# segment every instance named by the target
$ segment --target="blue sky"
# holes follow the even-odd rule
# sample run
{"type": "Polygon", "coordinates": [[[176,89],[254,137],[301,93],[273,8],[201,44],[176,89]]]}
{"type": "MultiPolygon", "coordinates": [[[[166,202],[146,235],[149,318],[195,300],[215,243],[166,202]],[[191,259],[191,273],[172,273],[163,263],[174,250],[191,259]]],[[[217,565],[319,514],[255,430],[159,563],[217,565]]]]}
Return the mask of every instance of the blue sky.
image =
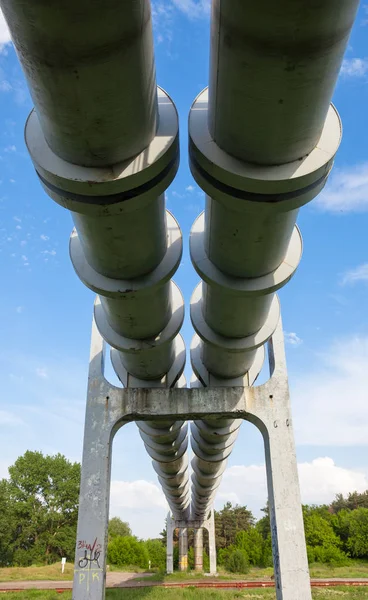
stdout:
{"type": "MultiPolygon", "coordinates": [[[[301,211],[298,222],[304,238],[304,256],[297,274],[281,293],[302,495],[304,502],[328,502],[337,492],[368,489],[368,396],[366,378],[368,363],[368,147],[366,142],[368,127],[368,6],[361,5],[334,96],[344,127],[344,138],[328,185],[320,196],[301,211]]],[[[0,265],[1,270],[0,369],[0,476],[7,476],[7,467],[28,449],[62,453],[72,460],[81,459],[86,382],[93,296],[76,277],[68,257],[68,241],[72,226],[70,215],[44,194],[37,180],[23,141],[24,124],[32,104],[5,25],[0,19],[0,265]]],[[[208,82],[209,16],[207,0],[157,0],[153,2],[158,83],[172,95],[180,114],[182,154],[180,172],[167,193],[167,205],[182,226],[185,250],[182,264],[175,278],[184,293],[187,308],[197,277],[188,257],[188,236],[192,223],[203,208],[203,194],[194,183],[187,164],[187,116],[192,101],[208,82]]],[[[115,440],[112,478],[111,513],[129,521],[137,536],[156,536],[163,526],[166,504],[134,424],[121,429],[115,440]]],[[[244,424],[218,495],[217,508],[228,500],[247,504],[257,514],[266,501],[264,462],[261,437],[249,424],[244,424]]],[[[193,333],[187,316],[183,333],[188,348],[193,333]]]]}

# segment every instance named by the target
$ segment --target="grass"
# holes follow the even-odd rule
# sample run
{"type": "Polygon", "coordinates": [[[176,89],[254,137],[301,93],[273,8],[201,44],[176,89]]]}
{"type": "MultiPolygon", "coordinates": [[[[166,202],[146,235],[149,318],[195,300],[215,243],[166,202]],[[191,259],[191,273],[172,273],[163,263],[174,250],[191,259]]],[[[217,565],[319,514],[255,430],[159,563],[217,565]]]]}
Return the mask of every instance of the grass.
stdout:
{"type": "MultiPolygon", "coordinates": [[[[347,566],[333,568],[330,566],[317,563],[310,566],[310,573],[312,578],[320,579],[339,578],[368,578],[368,562],[351,560],[347,566]]],[[[246,575],[234,574],[230,574],[219,568],[219,574],[216,579],[221,581],[242,580],[248,581],[263,580],[269,580],[273,574],[273,568],[252,568],[246,575]]],[[[192,573],[194,572],[182,573],[176,572],[172,575],[167,575],[160,573],[156,573],[149,579],[156,582],[172,582],[191,581],[203,578],[202,574],[192,573]]],[[[138,581],[143,581],[143,578],[138,578],[138,581]]]]}
{"type": "Polygon", "coordinates": [[[0,568],[0,582],[19,581],[50,580],[65,581],[73,579],[74,565],[71,563],[66,563],[64,574],[61,573],[61,563],[55,563],[55,564],[44,566],[16,567],[10,567],[0,568]]]}
{"type": "MultiPolygon", "coordinates": [[[[225,600],[242,599],[257,600],[255,599],[275,600],[275,591],[271,589],[260,589],[229,591],[215,590],[197,590],[192,588],[171,590],[169,589],[147,588],[141,589],[122,589],[108,590],[106,594],[106,600],[225,600]]],[[[317,589],[313,590],[313,600],[367,600],[368,596],[367,588],[350,588],[338,587],[334,588],[317,589]]],[[[50,591],[44,591],[28,590],[23,592],[15,592],[6,595],[11,600],[71,600],[72,596],[70,591],[60,594],[50,591]]]]}
{"type": "MultiPolygon", "coordinates": [[[[67,563],[65,567],[65,571],[62,576],[60,563],[47,566],[15,567],[0,568],[0,582],[19,581],[29,581],[46,580],[63,581],[72,580],[74,567],[72,563],[67,563]]],[[[333,568],[327,565],[317,563],[310,566],[311,578],[368,578],[368,562],[351,560],[347,566],[333,568]]],[[[266,580],[270,578],[273,573],[273,568],[264,569],[252,568],[247,575],[231,574],[220,570],[218,580],[226,581],[237,580],[266,580]]],[[[161,573],[153,574],[149,580],[160,582],[191,581],[203,578],[202,574],[192,573],[177,573],[168,576],[161,573]]],[[[143,572],[143,569],[115,567],[110,566],[109,570],[115,572],[119,571],[136,573],[143,572]]],[[[138,580],[147,580],[147,578],[138,578],[138,580]]]]}

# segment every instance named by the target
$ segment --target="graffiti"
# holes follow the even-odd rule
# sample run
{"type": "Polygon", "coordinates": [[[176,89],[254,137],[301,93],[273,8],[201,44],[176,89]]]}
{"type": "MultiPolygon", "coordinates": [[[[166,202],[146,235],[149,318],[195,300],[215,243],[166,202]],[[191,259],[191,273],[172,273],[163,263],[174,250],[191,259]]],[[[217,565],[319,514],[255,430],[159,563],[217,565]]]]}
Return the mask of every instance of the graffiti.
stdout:
{"type": "MultiPolygon", "coordinates": [[[[87,583],[89,584],[89,573],[87,574],[82,571],[80,572],[78,572],[78,581],[79,585],[83,583],[86,579],[88,577],[87,583]]],[[[100,580],[100,572],[98,571],[96,571],[91,573],[92,577],[92,583],[96,581],[99,582],[100,580]]]]}
{"type": "Polygon", "coordinates": [[[84,550],[84,555],[79,559],[78,564],[81,569],[85,569],[87,567],[91,568],[95,565],[99,570],[101,567],[99,561],[102,549],[102,545],[99,543],[97,537],[92,544],[88,543],[84,540],[79,540],[77,543],[77,550],[84,550]]]}

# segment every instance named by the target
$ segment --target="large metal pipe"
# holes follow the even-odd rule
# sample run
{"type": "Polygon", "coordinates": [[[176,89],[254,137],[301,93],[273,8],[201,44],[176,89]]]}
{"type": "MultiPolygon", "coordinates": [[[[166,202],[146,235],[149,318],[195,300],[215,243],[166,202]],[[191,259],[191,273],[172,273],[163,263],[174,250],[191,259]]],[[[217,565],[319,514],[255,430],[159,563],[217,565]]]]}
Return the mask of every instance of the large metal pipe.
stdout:
{"type": "Polygon", "coordinates": [[[144,150],[155,136],[157,124],[157,98],[150,4],[149,0],[76,0],[65,0],[58,2],[39,0],[1,0],[0,4],[9,28],[20,61],[23,68],[46,141],[55,154],[69,162],[85,166],[108,166],[130,158],[144,150]]]}
{"type": "Polygon", "coordinates": [[[304,160],[277,166],[261,166],[239,160],[220,148],[212,138],[208,126],[208,90],[199,95],[192,108],[189,121],[191,171],[207,196],[205,214],[193,226],[191,237],[191,260],[204,282],[194,292],[191,303],[191,317],[193,325],[202,342],[202,359],[206,368],[219,378],[231,378],[243,376],[250,368],[257,348],[268,340],[277,326],[278,316],[275,294],[293,275],[300,261],[302,249],[301,237],[295,227],[295,221],[299,208],[314,198],[325,185],[341,138],[341,125],[336,109],[330,107],[318,145],[304,160]]]}
{"type": "MultiPolygon", "coordinates": [[[[174,104],[164,91],[156,88],[152,47],[150,5],[148,0],[94,2],[92,6],[84,0],[72,3],[68,0],[58,9],[59,19],[55,18],[55,8],[37,0],[30,6],[17,0],[4,3],[20,58],[27,75],[36,106],[26,124],[26,142],[40,181],[49,196],[71,212],[76,227],[70,239],[70,255],[75,271],[85,285],[98,294],[95,304],[95,322],[102,336],[112,347],[112,364],[125,387],[170,387],[177,385],[185,364],[185,347],[179,332],[184,316],[184,303],[180,291],[171,279],[179,265],[182,252],[182,235],[176,220],[165,210],[164,193],[176,174],[179,160],[178,119],[174,104]]],[[[190,499],[187,450],[187,425],[181,422],[160,423],[153,422],[138,424],[146,448],[160,477],[165,495],[174,514],[181,519],[188,517],[190,499]]]]}
{"type": "Polygon", "coordinates": [[[325,0],[321,2],[308,0],[259,0],[212,0],[210,84],[209,127],[212,138],[226,152],[245,161],[262,164],[282,164],[303,158],[314,149],[321,135],[343,57],[360,0],[325,0]]]}
{"type": "MultiPolygon", "coordinates": [[[[194,455],[192,462],[192,491],[191,514],[193,519],[205,519],[209,514],[229,458],[237,438],[242,421],[218,417],[209,417],[191,424],[191,444],[194,455]]],[[[212,386],[216,387],[235,386],[246,386],[253,385],[263,365],[265,353],[263,346],[257,351],[251,367],[245,377],[229,380],[213,376],[206,366],[199,338],[194,336],[191,347],[191,361],[195,376],[191,382],[191,387],[212,386]]]]}

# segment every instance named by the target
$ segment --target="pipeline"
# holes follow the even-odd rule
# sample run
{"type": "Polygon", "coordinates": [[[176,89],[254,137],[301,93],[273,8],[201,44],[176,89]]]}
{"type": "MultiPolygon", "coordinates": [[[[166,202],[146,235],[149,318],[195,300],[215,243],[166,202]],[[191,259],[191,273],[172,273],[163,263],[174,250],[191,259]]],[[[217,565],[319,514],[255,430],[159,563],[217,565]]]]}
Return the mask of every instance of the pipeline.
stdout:
{"type": "MultiPolygon", "coordinates": [[[[184,303],[181,292],[171,279],[179,266],[182,254],[182,233],[173,216],[165,210],[165,191],[175,177],[179,162],[179,129],[176,109],[170,97],[156,84],[150,2],[146,0],[109,1],[67,0],[59,6],[39,0],[29,3],[22,0],[2,0],[1,5],[35,105],[26,123],[25,138],[36,172],[45,191],[54,201],[70,211],[75,226],[70,239],[70,257],[77,275],[86,286],[97,294],[94,311],[96,325],[103,338],[112,348],[113,367],[124,386],[175,386],[180,379],[185,363],[185,346],[179,333],[184,319],[184,303]]],[[[187,443],[187,425],[173,422],[165,424],[152,423],[139,426],[141,435],[162,481],[165,494],[176,515],[184,519],[189,505],[189,471],[184,468],[187,443]]]]}
{"type": "MultiPolygon", "coordinates": [[[[191,320],[196,333],[191,350],[192,368],[202,385],[252,385],[254,378],[245,379],[255,363],[258,351],[272,335],[278,323],[280,311],[276,292],[292,278],[302,258],[302,239],[296,224],[299,209],[318,195],[326,183],[341,140],[341,125],[338,113],[330,102],[359,1],[342,0],[337,7],[333,0],[317,3],[300,0],[263,1],[256,3],[246,0],[212,0],[210,79],[209,88],[200,93],[194,102],[189,115],[189,156],[191,172],[206,196],[205,212],[194,222],[190,239],[191,260],[202,281],[194,292],[191,301],[191,320]]],[[[221,433],[218,439],[216,427],[206,420],[197,422],[192,428],[191,444],[194,454],[192,484],[193,491],[192,512],[198,516],[209,510],[239,430],[236,423],[218,423],[221,433]],[[200,467],[207,462],[218,467],[208,469],[205,481],[200,467]]]]}

